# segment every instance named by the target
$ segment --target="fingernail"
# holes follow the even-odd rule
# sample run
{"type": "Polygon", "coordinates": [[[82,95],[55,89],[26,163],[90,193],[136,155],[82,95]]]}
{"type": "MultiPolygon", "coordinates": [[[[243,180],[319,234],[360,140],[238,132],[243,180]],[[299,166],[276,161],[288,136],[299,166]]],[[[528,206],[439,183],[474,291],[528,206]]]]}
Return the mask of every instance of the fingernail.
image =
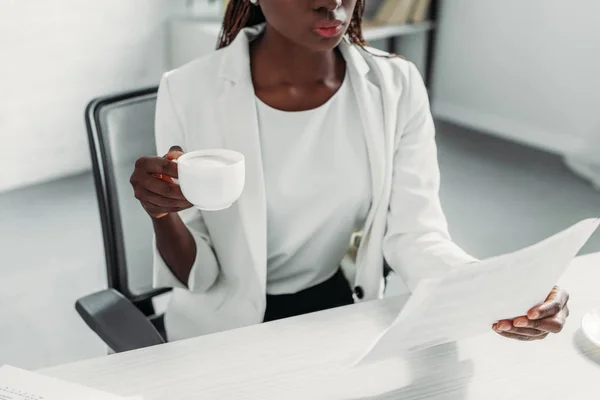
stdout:
{"type": "Polygon", "coordinates": [[[503,331],[507,331],[511,328],[506,325],[508,324],[503,323],[499,323],[498,326],[498,330],[503,331]]]}
{"type": "Polygon", "coordinates": [[[527,321],[521,319],[519,320],[515,320],[514,322],[514,326],[519,327],[526,327],[528,325],[527,322],[527,321]]]}
{"type": "Polygon", "coordinates": [[[530,317],[533,319],[535,319],[539,318],[540,315],[538,311],[533,311],[530,313],[530,317]]]}

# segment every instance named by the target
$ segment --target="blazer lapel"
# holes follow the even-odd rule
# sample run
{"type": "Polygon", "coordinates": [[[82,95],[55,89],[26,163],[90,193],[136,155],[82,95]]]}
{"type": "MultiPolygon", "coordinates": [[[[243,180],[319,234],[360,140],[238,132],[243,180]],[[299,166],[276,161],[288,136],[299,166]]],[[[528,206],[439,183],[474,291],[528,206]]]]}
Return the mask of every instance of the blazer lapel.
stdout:
{"type": "Polygon", "coordinates": [[[369,67],[363,56],[359,52],[354,45],[348,43],[344,40],[340,45],[340,49],[343,55],[350,73],[350,78],[359,109],[368,152],[372,183],[372,204],[366,220],[365,229],[367,235],[382,196],[385,172],[385,128],[381,89],[368,79],[369,67]]]}
{"type": "MultiPolygon", "coordinates": [[[[224,49],[221,68],[221,77],[224,81],[224,87],[217,101],[219,117],[225,144],[228,148],[239,152],[245,156],[246,179],[243,193],[235,205],[239,211],[240,222],[245,233],[245,238],[252,258],[251,262],[258,276],[258,280],[264,293],[266,292],[266,205],[263,170],[254,90],[251,77],[249,51],[249,36],[253,35],[253,30],[243,30],[229,47],[224,49]]],[[[231,249],[234,253],[237,249],[231,249]]]]}

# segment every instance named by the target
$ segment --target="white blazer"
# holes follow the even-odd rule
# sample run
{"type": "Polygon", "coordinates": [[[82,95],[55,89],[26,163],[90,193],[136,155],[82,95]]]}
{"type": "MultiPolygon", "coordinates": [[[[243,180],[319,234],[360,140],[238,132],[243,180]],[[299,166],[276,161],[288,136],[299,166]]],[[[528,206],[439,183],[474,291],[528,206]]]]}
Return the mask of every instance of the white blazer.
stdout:
{"type": "MultiPolygon", "coordinates": [[[[240,199],[228,209],[214,212],[202,212],[193,208],[180,213],[197,243],[197,257],[191,271],[187,288],[173,275],[154,246],[154,283],[156,287],[170,287],[174,289],[165,318],[167,333],[170,341],[261,323],[265,312],[267,258],[265,193],[254,91],[250,71],[249,43],[264,27],[245,28],[231,45],[165,74],[159,88],[156,115],[156,134],[157,154],[162,156],[174,145],[180,145],[186,151],[214,148],[229,148],[244,154],[246,159],[246,186],[240,199]]],[[[383,296],[383,257],[402,281],[406,292],[410,292],[421,278],[437,275],[452,266],[475,261],[451,241],[439,198],[439,174],[433,122],[429,107],[428,94],[419,72],[413,64],[400,58],[389,58],[373,48],[367,51],[344,40],[340,46],[358,103],[368,149],[372,182],[372,202],[356,258],[354,284],[364,295],[354,301],[374,300],[383,296]]]]}

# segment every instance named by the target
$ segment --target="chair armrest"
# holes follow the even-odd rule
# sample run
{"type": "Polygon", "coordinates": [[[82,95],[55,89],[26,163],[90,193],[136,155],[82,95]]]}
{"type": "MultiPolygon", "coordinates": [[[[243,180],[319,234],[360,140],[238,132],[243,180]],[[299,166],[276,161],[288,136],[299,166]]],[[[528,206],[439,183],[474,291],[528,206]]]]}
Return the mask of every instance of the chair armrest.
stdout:
{"type": "Polygon", "coordinates": [[[165,343],[164,339],[146,316],[126,298],[114,289],[107,289],[78,299],[75,308],[85,322],[114,352],[122,352],[165,343]]]}

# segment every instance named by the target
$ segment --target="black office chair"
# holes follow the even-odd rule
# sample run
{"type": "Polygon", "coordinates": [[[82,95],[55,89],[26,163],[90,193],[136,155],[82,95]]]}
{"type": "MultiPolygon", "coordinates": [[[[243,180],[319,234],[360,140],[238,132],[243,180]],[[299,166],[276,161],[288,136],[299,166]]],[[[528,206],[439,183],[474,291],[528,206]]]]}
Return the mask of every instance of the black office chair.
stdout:
{"type": "Polygon", "coordinates": [[[157,87],[92,100],[86,109],[85,116],[93,169],[93,173],[99,207],[105,252],[108,289],[83,297],[76,302],[76,310],[91,329],[116,353],[159,344],[166,342],[163,316],[155,314],[153,299],[171,289],[152,289],[152,226],[151,221],[134,196],[129,180],[136,159],[141,156],[155,154],[154,121],[157,87]]]}

